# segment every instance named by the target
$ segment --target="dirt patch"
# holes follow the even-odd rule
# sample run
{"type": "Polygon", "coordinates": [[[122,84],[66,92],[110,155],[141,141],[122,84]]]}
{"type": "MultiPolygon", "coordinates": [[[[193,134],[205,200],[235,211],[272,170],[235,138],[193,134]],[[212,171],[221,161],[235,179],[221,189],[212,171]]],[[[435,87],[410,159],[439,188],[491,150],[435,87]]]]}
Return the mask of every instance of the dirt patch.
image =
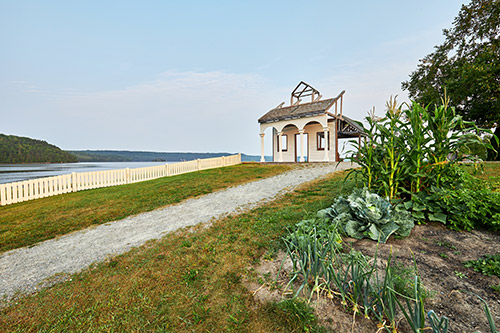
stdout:
{"type": "MultiPolygon", "coordinates": [[[[481,231],[465,232],[452,231],[439,224],[430,224],[423,226],[416,226],[409,237],[404,239],[390,239],[387,244],[379,244],[378,255],[383,265],[391,252],[396,253],[396,262],[402,265],[411,267],[415,258],[423,284],[430,294],[425,305],[426,311],[433,310],[440,316],[447,316],[451,322],[449,332],[490,332],[487,319],[481,302],[473,293],[478,295],[488,303],[495,322],[500,326],[500,293],[493,291],[490,286],[500,284],[500,279],[494,276],[490,278],[463,266],[464,261],[477,259],[486,254],[494,254],[500,251],[500,234],[481,231]]],[[[278,301],[290,295],[283,291],[291,268],[291,263],[286,261],[277,280],[276,278],[284,257],[283,252],[273,260],[262,260],[260,265],[254,269],[256,278],[246,283],[256,300],[261,302],[278,301]]],[[[353,314],[341,304],[338,297],[329,297],[325,296],[310,301],[322,325],[334,332],[374,332],[378,330],[375,323],[360,316],[356,316],[353,329],[353,314]]],[[[378,244],[370,240],[344,239],[356,249],[369,256],[374,256],[378,244]]],[[[409,332],[401,319],[400,332],[409,332]]]]}

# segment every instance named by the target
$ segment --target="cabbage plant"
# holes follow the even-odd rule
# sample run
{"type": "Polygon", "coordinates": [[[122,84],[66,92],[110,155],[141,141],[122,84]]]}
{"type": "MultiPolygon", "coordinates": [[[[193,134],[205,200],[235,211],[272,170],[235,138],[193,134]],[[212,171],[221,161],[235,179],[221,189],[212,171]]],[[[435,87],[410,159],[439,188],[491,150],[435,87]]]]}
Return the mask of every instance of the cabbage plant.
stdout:
{"type": "Polygon", "coordinates": [[[378,194],[370,192],[367,188],[362,189],[356,189],[347,197],[339,197],[332,206],[319,212],[319,215],[331,218],[333,224],[337,224],[342,227],[346,234],[351,237],[358,239],[367,237],[380,242],[385,243],[389,237],[393,234],[404,237],[408,237],[414,225],[414,221],[410,213],[397,206],[397,207],[392,206],[388,199],[382,198],[378,194]]]}

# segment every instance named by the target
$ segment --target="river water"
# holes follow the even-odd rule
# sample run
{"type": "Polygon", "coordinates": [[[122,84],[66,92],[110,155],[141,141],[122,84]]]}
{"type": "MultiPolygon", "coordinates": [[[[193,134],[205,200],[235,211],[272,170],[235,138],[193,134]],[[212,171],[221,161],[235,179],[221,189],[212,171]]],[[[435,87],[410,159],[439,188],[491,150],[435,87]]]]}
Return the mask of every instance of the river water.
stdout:
{"type": "Polygon", "coordinates": [[[83,162],[81,163],[42,164],[0,164],[0,184],[25,180],[68,174],[75,172],[82,172],[106,170],[130,168],[137,168],[167,164],[168,162],[83,162]]]}

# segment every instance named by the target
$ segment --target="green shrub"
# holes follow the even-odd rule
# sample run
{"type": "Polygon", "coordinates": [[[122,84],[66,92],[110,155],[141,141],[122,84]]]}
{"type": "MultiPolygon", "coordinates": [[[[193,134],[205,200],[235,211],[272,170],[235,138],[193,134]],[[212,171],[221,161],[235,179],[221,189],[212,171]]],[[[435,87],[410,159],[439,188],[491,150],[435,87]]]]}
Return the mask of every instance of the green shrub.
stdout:
{"type": "Polygon", "coordinates": [[[447,173],[444,174],[442,187],[431,186],[427,191],[414,194],[411,201],[405,202],[405,207],[411,211],[414,218],[420,221],[434,221],[446,224],[452,229],[469,231],[480,227],[493,230],[500,230],[500,192],[493,192],[491,184],[485,181],[480,180],[472,176],[457,166],[448,169],[447,173]]]}

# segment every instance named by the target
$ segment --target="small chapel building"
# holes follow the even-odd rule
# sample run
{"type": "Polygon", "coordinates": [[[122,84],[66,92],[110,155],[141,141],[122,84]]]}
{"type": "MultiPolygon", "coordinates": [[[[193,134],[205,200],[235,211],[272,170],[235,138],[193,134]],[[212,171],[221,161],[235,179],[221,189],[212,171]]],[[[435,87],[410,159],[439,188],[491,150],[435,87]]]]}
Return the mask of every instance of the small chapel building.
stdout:
{"type": "Polygon", "coordinates": [[[320,92],[302,80],[292,92],[289,106],[284,106],[284,102],[259,118],[261,142],[261,162],[264,162],[265,132],[267,128],[272,127],[273,162],[337,162],[341,160],[338,149],[338,140],[344,138],[357,138],[361,144],[361,137],[365,135],[361,126],[355,121],[342,114],[344,90],[336,98],[322,99],[320,92]],[[311,100],[303,103],[302,99],[310,96],[311,100]]]}

